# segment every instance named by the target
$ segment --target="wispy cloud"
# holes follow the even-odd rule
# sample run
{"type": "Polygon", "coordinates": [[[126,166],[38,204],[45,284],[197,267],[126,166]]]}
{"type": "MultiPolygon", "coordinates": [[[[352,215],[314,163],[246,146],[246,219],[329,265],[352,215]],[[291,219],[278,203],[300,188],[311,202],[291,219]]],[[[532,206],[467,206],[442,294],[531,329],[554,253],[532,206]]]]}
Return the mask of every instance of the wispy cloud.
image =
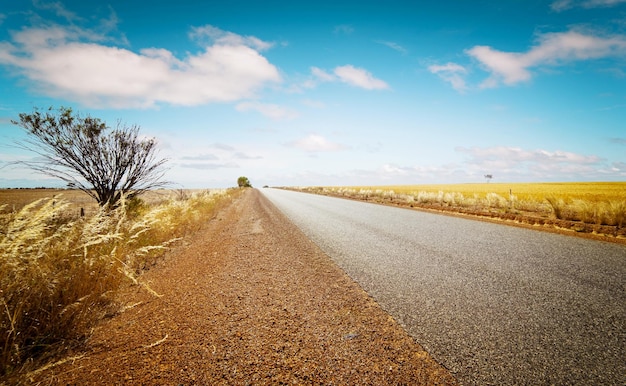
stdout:
{"type": "Polygon", "coordinates": [[[619,35],[609,36],[603,36],[583,31],[572,30],[561,33],[548,33],[539,36],[535,45],[529,51],[522,53],[500,51],[488,46],[476,46],[466,51],[466,53],[480,62],[484,69],[491,73],[490,77],[480,85],[485,88],[497,86],[501,83],[512,85],[532,79],[531,69],[540,66],[555,66],[564,65],[572,62],[596,59],[614,56],[626,56],[626,36],[619,35]]]}
{"type": "Polygon", "coordinates": [[[190,38],[201,42],[206,45],[207,43],[204,39],[209,39],[208,44],[213,44],[231,46],[248,46],[260,51],[266,50],[272,47],[274,43],[263,41],[253,36],[243,36],[227,31],[222,30],[216,27],[209,25],[198,27],[192,27],[191,31],[189,34],[190,38]]]}
{"type": "MultiPolygon", "coordinates": [[[[257,38],[220,30],[210,25],[192,28],[190,37],[203,45],[198,53],[189,53],[183,58],[176,57],[171,51],[161,48],[147,48],[136,52],[110,44],[112,39],[101,31],[116,23],[116,16],[112,12],[108,27],[97,30],[78,27],[74,24],[62,25],[45,24],[27,27],[12,33],[10,41],[0,42],[0,65],[12,67],[28,80],[35,90],[46,95],[98,107],[131,108],[144,108],[162,104],[193,106],[216,102],[235,101],[252,97],[267,84],[281,82],[281,77],[276,67],[259,53],[273,45],[257,38]]],[[[77,16],[67,10],[59,3],[48,3],[47,7],[69,20],[76,20],[77,16]]]]}
{"type": "Polygon", "coordinates": [[[199,154],[197,155],[180,157],[181,160],[189,160],[194,161],[201,160],[205,161],[206,160],[217,160],[220,158],[215,155],[211,154],[199,154]]]}
{"type": "Polygon", "coordinates": [[[468,72],[466,68],[458,64],[450,62],[444,65],[432,65],[427,68],[432,73],[438,75],[442,79],[451,84],[454,89],[460,92],[463,92],[467,90],[467,87],[464,76],[468,72]]]}
{"type": "Polygon", "coordinates": [[[354,32],[354,28],[350,25],[344,24],[340,25],[335,26],[333,32],[336,34],[346,34],[348,35],[353,33],[354,32]]]}
{"type": "Polygon", "coordinates": [[[408,54],[408,50],[402,46],[394,42],[388,41],[377,40],[376,43],[384,45],[404,55],[408,54]]]}
{"type": "Polygon", "coordinates": [[[621,145],[625,145],[626,147],[626,138],[610,138],[610,142],[613,143],[621,145]]]}
{"type": "Polygon", "coordinates": [[[233,154],[233,156],[234,158],[242,160],[256,160],[263,159],[263,157],[261,156],[253,156],[246,154],[242,152],[237,152],[233,154]]]}
{"type": "Polygon", "coordinates": [[[271,104],[258,102],[242,102],[236,105],[236,110],[242,112],[255,111],[265,116],[274,120],[292,119],[298,116],[297,112],[291,110],[281,106],[275,104],[271,104]]]}
{"type": "Polygon", "coordinates": [[[326,106],[327,105],[323,102],[319,100],[317,100],[305,99],[301,101],[302,104],[308,107],[319,109],[325,108],[326,106]]]}
{"type": "Polygon", "coordinates": [[[348,148],[347,146],[337,143],[331,141],[320,135],[312,134],[308,136],[301,139],[290,142],[285,145],[312,153],[321,152],[331,152],[344,150],[348,148]]]}
{"type": "Polygon", "coordinates": [[[190,169],[207,170],[212,170],[228,168],[240,168],[240,166],[232,161],[227,163],[184,163],[178,164],[179,167],[184,168],[190,169]]]}
{"type": "MultiPolygon", "coordinates": [[[[607,180],[620,179],[626,176],[626,162],[614,162],[610,163],[600,157],[593,155],[586,155],[564,151],[549,151],[541,149],[529,150],[516,147],[497,146],[495,147],[455,147],[456,152],[468,156],[463,161],[439,165],[422,164],[413,166],[394,163],[387,163],[374,170],[362,170],[353,172],[357,184],[368,184],[363,181],[372,181],[372,184],[379,184],[383,181],[394,184],[409,180],[423,183],[464,182],[482,182],[485,174],[492,174],[497,181],[554,181],[607,180]]],[[[344,176],[344,181],[351,178],[344,176]]]]}
{"type": "Polygon", "coordinates": [[[626,163],[622,162],[613,162],[611,166],[612,166],[611,169],[613,172],[620,173],[624,176],[626,176],[626,163]]]}
{"type": "Polygon", "coordinates": [[[170,158],[173,166],[186,169],[209,170],[239,168],[250,161],[263,159],[263,156],[251,155],[246,152],[241,151],[232,146],[218,143],[208,145],[202,146],[187,144],[185,149],[174,150],[170,158]],[[214,152],[207,153],[207,149],[214,152]]]}
{"type": "Polygon", "coordinates": [[[350,65],[336,67],[332,74],[316,67],[311,67],[311,72],[317,80],[324,82],[333,82],[338,81],[357,87],[369,90],[381,90],[390,88],[388,84],[382,80],[375,78],[371,73],[364,69],[355,67],[350,65]]]}
{"type": "Polygon", "coordinates": [[[40,10],[44,10],[51,11],[57,15],[57,16],[62,18],[69,22],[74,22],[83,19],[76,14],[65,7],[62,2],[58,1],[52,2],[49,1],[33,0],[34,7],[40,10]]]}
{"type": "Polygon", "coordinates": [[[626,3],[626,0],[557,0],[552,2],[550,6],[553,11],[559,12],[578,7],[587,9],[603,7],[610,7],[618,5],[622,3],[626,3]]]}
{"type": "Polygon", "coordinates": [[[211,145],[210,146],[210,147],[221,150],[228,151],[235,151],[235,148],[232,146],[227,144],[219,143],[215,143],[211,145]]]}

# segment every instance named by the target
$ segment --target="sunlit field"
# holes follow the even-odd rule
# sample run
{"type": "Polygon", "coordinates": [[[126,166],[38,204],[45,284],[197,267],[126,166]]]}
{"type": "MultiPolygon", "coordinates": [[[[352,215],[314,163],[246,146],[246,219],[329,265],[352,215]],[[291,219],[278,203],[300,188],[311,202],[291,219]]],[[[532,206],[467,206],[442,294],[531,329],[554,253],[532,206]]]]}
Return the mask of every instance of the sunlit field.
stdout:
{"type": "Polygon", "coordinates": [[[487,183],[465,184],[419,185],[377,186],[347,187],[354,189],[362,189],[392,191],[399,194],[415,194],[419,192],[443,193],[458,193],[468,197],[478,196],[484,198],[491,192],[507,198],[511,194],[520,200],[541,201],[548,196],[555,196],[568,200],[582,200],[597,201],[626,200],[626,182],[588,182],[584,183],[487,183]]]}
{"type": "Polygon", "coordinates": [[[626,225],[626,182],[602,182],[586,183],[503,183],[373,186],[321,187],[303,187],[294,189],[313,193],[326,194],[369,201],[392,203],[398,205],[455,211],[471,214],[497,216],[522,222],[533,222],[545,219],[561,220],[581,223],[567,225],[586,232],[597,232],[610,233],[618,236],[626,225]],[[580,224],[604,226],[604,228],[581,227],[580,224]]]}
{"type": "Polygon", "coordinates": [[[240,189],[200,191],[154,191],[133,200],[123,201],[121,207],[111,210],[100,210],[93,199],[79,191],[39,189],[35,190],[0,190],[0,385],[4,377],[25,371],[59,351],[82,341],[86,338],[96,322],[108,313],[115,313],[119,308],[115,303],[116,293],[122,284],[135,285],[159,297],[141,278],[141,272],[152,265],[166,251],[186,235],[196,231],[214,216],[215,212],[239,193],[240,189]]]}

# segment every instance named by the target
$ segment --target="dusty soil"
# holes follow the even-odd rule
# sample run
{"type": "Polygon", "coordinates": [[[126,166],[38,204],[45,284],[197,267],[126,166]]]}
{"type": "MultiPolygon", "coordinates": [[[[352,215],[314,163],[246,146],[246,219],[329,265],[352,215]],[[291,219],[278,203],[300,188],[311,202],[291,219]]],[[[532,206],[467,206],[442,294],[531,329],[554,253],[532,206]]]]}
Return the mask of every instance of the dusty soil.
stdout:
{"type": "Polygon", "coordinates": [[[69,355],[64,362],[30,375],[25,383],[74,385],[97,384],[177,385],[184,384],[323,384],[327,385],[350,384],[456,384],[455,380],[446,369],[438,364],[370,297],[292,224],[256,190],[248,190],[182,246],[175,249],[142,277],[162,297],[156,297],[137,286],[128,288],[119,298],[126,310],[102,322],[95,330],[85,346],[69,355]]]}

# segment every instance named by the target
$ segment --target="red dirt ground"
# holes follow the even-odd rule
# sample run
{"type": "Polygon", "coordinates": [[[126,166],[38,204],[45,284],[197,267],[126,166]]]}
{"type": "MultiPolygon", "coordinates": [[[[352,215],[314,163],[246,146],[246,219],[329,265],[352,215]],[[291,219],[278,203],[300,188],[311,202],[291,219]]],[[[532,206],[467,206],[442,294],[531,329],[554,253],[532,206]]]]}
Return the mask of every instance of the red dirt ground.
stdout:
{"type": "Polygon", "coordinates": [[[65,362],[31,374],[22,383],[46,385],[125,384],[143,385],[218,384],[238,385],[257,384],[341,384],[448,385],[457,383],[449,372],[437,363],[370,297],[257,191],[249,189],[183,245],[174,249],[141,279],[162,296],[157,298],[138,286],[128,288],[119,296],[126,309],[99,324],[84,347],[69,354],[65,362]]]}

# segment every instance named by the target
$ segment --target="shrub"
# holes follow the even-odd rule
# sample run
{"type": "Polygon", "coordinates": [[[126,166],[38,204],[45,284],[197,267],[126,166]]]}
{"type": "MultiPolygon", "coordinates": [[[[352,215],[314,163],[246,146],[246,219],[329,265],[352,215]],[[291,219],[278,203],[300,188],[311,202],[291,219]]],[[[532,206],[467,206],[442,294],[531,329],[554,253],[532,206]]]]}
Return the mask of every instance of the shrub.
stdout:
{"type": "Polygon", "coordinates": [[[501,196],[495,193],[488,193],[486,196],[487,207],[498,208],[503,208],[507,206],[507,200],[501,196]]]}
{"type": "Polygon", "coordinates": [[[565,202],[563,199],[555,197],[556,196],[547,196],[545,199],[548,203],[556,219],[563,219],[564,212],[565,206],[565,202]]]}
{"type": "Polygon", "coordinates": [[[608,221],[609,225],[614,225],[618,228],[623,227],[626,220],[626,201],[615,200],[608,203],[607,212],[608,221]]]}
{"type": "Polygon", "coordinates": [[[237,183],[239,188],[245,188],[252,187],[252,186],[248,178],[244,176],[242,176],[238,178],[237,183]]]}
{"type": "Polygon", "coordinates": [[[599,210],[598,203],[584,200],[575,200],[573,204],[576,213],[576,217],[581,221],[585,223],[592,224],[599,224],[601,221],[601,216],[599,216],[599,210]]]}

